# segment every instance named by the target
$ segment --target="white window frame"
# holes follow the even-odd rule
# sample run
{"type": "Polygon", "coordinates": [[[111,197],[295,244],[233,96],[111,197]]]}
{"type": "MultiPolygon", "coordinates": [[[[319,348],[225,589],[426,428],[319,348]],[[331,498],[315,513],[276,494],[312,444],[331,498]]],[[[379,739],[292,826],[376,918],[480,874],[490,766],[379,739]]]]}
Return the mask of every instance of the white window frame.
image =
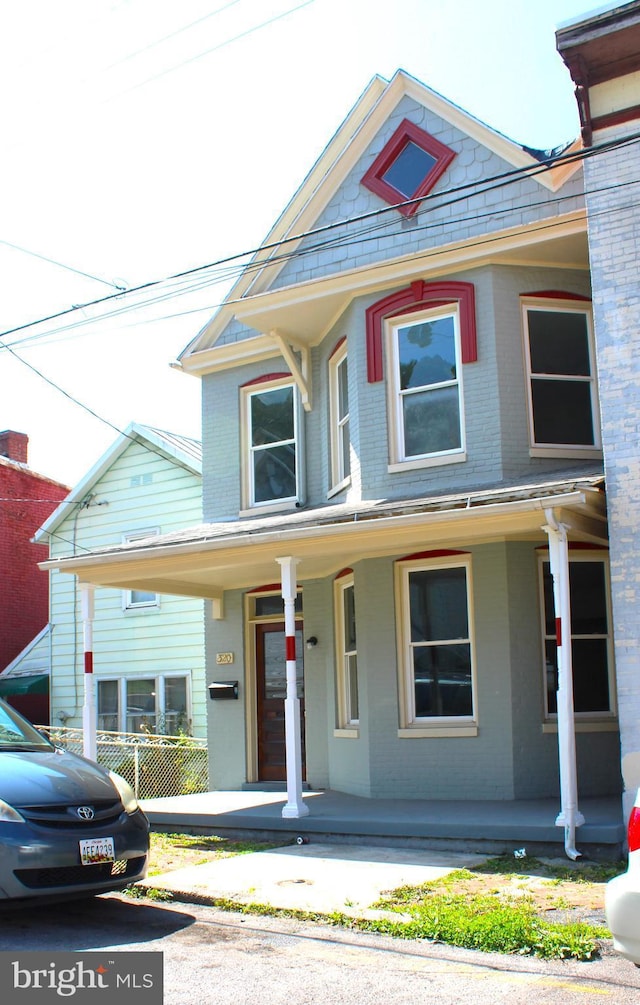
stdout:
{"type": "Polygon", "coordinates": [[[459,312],[457,303],[395,317],[385,322],[387,357],[389,363],[388,395],[390,472],[442,465],[466,461],[466,444],[462,355],[459,312]],[[416,324],[448,318],[453,318],[456,365],[455,379],[411,389],[402,390],[400,386],[400,375],[397,330],[416,324]],[[457,388],[460,430],[460,445],[446,450],[418,455],[405,455],[404,441],[403,398],[416,392],[433,391],[453,387],[457,388]]]}
{"type": "MultiPolygon", "coordinates": [[[[160,607],[160,601],[159,594],[152,591],[137,591],[133,589],[123,590],[122,597],[122,606],[124,611],[139,611],[147,609],[154,609],[160,607]],[[146,600],[137,602],[132,599],[135,592],[147,592],[154,595],[146,600]]],[[[160,532],[160,527],[155,527],[122,534],[122,543],[130,543],[150,537],[157,536],[160,532]]]]}
{"type": "Polygon", "coordinates": [[[521,302],[522,314],[523,350],[526,382],[530,456],[539,457],[569,456],[595,460],[603,455],[600,434],[600,421],[592,309],[590,304],[583,301],[528,297],[522,297],[521,302]],[[535,433],[532,383],[534,379],[573,381],[589,384],[594,444],[547,443],[537,441],[535,433]],[[590,374],[588,376],[573,374],[544,374],[532,371],[529,331],[529,313],[536,311],[563,314],[578,314],[585,317],[588,346],[590,374]]]}
{"type": "Polygon", "coordinates": [[[347,649],[347,636],[344,612],[344,598],[347,590],[353,590],[355,607],[355,587],[353,573],[347,573],[334,581],[334,609],[335,625],[336,671],[337,727],[333,734],[337,736],[359,736],[359,714],[353,715],[351,696],[352,671],[350,667],[351,658],[356,658],[355,677],[356,692],[358,688],[357,653],[357,637],[355,649],[347,649]]]}
{"type": "Polygon", "coordinates": [[[397,624],[400,712],[400,727],[397,735],[406,738],[421,737],[476,736],[478,732],[477,713],[477,690],[473,599],[472,564],[471,555],[463,555],[398,561],[395,565],[395,584],[397,624]],[[464,567],[466,579],[466,594],[469,637],[465,639],[433,640],[433,644],[460,643],[470,646],[472,713],[465,716],[437,716],[417,717],[415,709],[415,695],[410,618],[410,592],[409,577],[412,572],[446,570],[464,567]]]}
{"type": "Polygon", "coordinates": [[[348,404],[345,414],[341,414],[340,407],[341,368],[346,367],[348,372],[348,359],[346,339],[334,353],[329,361],[330,448],[331,456],[331,489],[329,495],[333,495],[350,484],[351,480],[350,447],[349,425],[350,421],[350,413],[348,404]]]}
{"type": "MultiPolygon", "coordinates": [[[[597,728],[598,724],[609,723],[613,727],[617,721],[617,704],[615,682],[615,660],[613,638],[609,555],[605,552],[590,549],[582,551],[569,549],[569,565],[588,562],[598,562],[603,565],[604,575],[605,603],[608,633],[594,633],[586,635],[572,634],[570,639],[606,639],[609,698],[610,710],[580,712],[574,709],[574,716],[577,728],[588,729],[590,724],[597,728]]],[[[546,651],[546,642],[555,640],[555,633],[547,635],[546,628],[544,586],[544,565],[549,563],[549,552],[542,548],[538,553],[538,577],[540,620],[543,699],[543,722],[557,727],[557,712],[549,712],[548,701],[546,651]]],[[[577,669],[574,664],[573,669],[574,679],[577,669]]]]}
{"type": "Polygon", "coordinates": [[[97,729],[103,729],[99,724],[99,683],[116,682],[118,687],[117,732],[131,732],[127,727],[127,683],[131,683],[143,681],[152,681],[155,689],[155,708],[154,717],[156,730],[159,719],[166,713],[165,684],[168,679],[181,679],[185,681],[186,689],[186,717],[188,724],[192,723],[192,681],[190,673],[177,671],[154,676],[149,674],[101,675],[97,677],[96,712],[97,729]]]}
{"type": "Polygon", "coordinates": [[[240,515],[253,514],[257,511],[269,513],[282,511],[304,503],[305,471],[305,463],[302,431],[303,427],[302,408],[299,392],[295,382],[291,377],[253,383],[242,388],[242,445],[243,467],[243,509],[240,515]],[[293,394],[294,437],[290,440],[281,442],[292,443],[295,449],[296,479],[296,490],[294,495],[275,500],[255,501],[253,456],[256,449],[251,444],[251,400],[255,395],[291,387],[293,394]]]}

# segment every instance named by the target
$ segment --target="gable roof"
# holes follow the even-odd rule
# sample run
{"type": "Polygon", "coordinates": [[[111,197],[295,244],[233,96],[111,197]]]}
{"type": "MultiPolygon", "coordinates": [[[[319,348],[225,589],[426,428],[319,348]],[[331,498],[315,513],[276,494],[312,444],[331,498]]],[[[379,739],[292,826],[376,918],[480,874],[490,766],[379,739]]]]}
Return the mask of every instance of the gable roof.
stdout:
{"type": "Polygon", "coordinates": [[[43,542],[50,533],[56,530],[69,513],[69,507],[80,502],[132,443],[146,444],[155,452],[161,452],[170,460],[201,476],[202,472],[202,447],[200,441],[188,437],[132,422],[80,481],[76,485],[65,499],[55,510],[34,536],[35,542],[43,542]]]}
{"type": "MultiPolygon", "coordinates": [[[[516,143],[479,120],[402,70],[398,70],[389,82],[380,76],[373,78],[361,96],[228,294],[222,306],[178,357],[178,366],[196,372],[198,368],[189,366],[189,358],[214,346],[222,332],[233,317],[242,313],[242,320],[252,327],[252,317],[238,308],[248,300],[266,293],[286,263],[286,259],[314,229],[321,214],[352,168],[366,152],[371,142],[402,99],[408,96],[494,153],[516,170],[527,172],[542,187],[555,193],[579,168],[578,161],[541,164],[541,155],[516,143]],[[284,243],[288,256],[280,255],[284,243]]],[[[264,332],[266,327],[255,314],[255,327],[264,332]]],[[[566,152],[578,151],[580,145],[577,141],[566,152]]],[[[336,299],[336,312],[344,301],[344,297],[336,299]]]]}

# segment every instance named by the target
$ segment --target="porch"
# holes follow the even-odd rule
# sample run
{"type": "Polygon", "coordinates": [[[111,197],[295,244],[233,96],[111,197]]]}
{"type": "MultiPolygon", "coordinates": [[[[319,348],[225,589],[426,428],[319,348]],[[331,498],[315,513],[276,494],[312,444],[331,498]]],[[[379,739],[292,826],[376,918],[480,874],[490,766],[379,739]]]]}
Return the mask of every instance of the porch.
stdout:
{"type": "MultiPolygon", "coordinates": [[[[457,850],[472,850],[489,854],[511,853],[525,847],[528,855],[549,855],[564,857],[564,829],[554,824],[560,808],[559,799],[507,801],[466,800],[460,802],[362,798],[329,790],[303,792],[303,798],[310,814],[298,819],[283,818],[282,809],[286,802],[286,792],[262,789],[246,791],[219,791],[166,798],[143,800],[142,804],[154,830],[217,834],[221,836],[292,840],[298,837],[324,841],[457,850]]],[[[585,858],[613,860],[622,856],[626,836],[620,797],[580,799],[580,808],[586,822],[576,830],[576,846],[585,858]]]]}

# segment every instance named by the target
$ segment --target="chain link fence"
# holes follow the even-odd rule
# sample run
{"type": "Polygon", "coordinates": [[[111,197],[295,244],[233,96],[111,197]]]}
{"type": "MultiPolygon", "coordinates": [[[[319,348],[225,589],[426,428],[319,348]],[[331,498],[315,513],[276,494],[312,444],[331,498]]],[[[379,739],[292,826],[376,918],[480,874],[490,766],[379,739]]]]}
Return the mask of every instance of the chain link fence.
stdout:
{"type": "MultiPolygon", "coordinates": [[[[99,764],[123,776],[133,788],[137,797],[143,799],[189,794],[208,791],[208,765],[206,740],[194,737],[112,732],[98,730],[97,735],[97,760],[99,764]]],[[[38,726],[39,730],[50,738],[52,742],[78,754],[83,754],[83,729],[58,726],[38,726]]]]}

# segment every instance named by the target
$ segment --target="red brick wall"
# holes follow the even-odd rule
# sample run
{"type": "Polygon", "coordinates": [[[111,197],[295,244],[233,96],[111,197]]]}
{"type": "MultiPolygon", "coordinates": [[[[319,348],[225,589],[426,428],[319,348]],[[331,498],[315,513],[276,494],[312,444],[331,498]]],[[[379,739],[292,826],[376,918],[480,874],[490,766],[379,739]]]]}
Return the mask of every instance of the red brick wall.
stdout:
{"type": "Polygon", "coordinates": [[[18,465],[0,460],[0,672],[7,666],[47,623],[49,614],[48,605],[48,574],[38,569],[37,562],[48,559],[48,546],[31,544],[31,538],[68,492],[67,488],[18,465]]]}

